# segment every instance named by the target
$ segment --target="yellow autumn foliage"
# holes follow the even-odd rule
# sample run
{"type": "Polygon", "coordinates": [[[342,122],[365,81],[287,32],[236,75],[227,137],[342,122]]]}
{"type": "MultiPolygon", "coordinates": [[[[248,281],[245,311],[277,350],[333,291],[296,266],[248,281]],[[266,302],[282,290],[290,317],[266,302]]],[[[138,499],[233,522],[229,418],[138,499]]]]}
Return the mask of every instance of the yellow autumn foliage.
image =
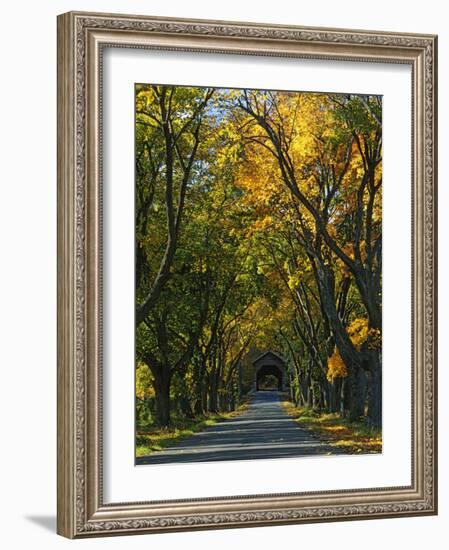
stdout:
{"type": "Polygon", "coordinates": [[[347,329],[347,332],[355,348],[360,351],[363,344],[366,340],[368,336],[368,323],[366,318],[357,318],[351,322],[347,329]]]}
{"type": "Polygon", "coordinates": [[[149,397],[154,396],[154,388],[152,382],[153,378],[150,371],[149,367],[144,363],[140,362],[137,367],[136,372],[136,394],[137,398],[143,400],[149,397]]]}
{"type": "Polygon", "coordinates": [[[328,360],[327,379],[330,383],[336,378],[344,378],[348,375],[347,368],[336,346],[332,355],[328,360]]]}
{"type": "Polygon", "coordinates": [[[349,326],[347,329],[348,334],[352,342],[358,351],[360,351],[363,344],[367,342],[368,349],[379,349],[381,346],[381,332],[379,329],[369,328],[367,318],[356,318],[349,326]]]}
{"type": "MultiPolygon", "coordinates": [[[[347,328],[347,332],[355,348],[359,351],[366,342],[369,349],[379,349],[381,346],[381,331],[378,329],[368,328],[368,320],[365,318],[355,318],[347,328]]],[[[328,360],[327,379],[331,382],[336,378],[343,378],[347,376],[347,368],[337,348],[335,347],[333,354],[328,360]]]]}

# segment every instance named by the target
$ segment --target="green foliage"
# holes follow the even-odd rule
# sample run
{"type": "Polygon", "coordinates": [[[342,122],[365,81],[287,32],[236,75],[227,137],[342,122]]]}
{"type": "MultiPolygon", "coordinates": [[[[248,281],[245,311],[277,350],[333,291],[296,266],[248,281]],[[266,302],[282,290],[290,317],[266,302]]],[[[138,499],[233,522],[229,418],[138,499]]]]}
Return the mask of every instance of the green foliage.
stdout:
{"type": "MultiPolygon", "coordinates": [[[[347,330],[356,319],[366,319],[366,332],[381,340],[380,312],[381,174],[381,98],[369,96],[237,90],[173,86],[136,85],[136,312],[151,298],[151,305],[136,326],[136,392],[141,423],[154,422],[165,397],[172,401],[173,422],[211,412],[234,410],[241,398],[239,384],[250,389],[250,357],[253,350],[274,349],[287,359],[290,382],[297,399],[319,408],[328,408],[342,376],[328,376],[328,363],[337,349],[341,372],[353,373],[366,360],[364,347],[356,345],[347,330]]],[[[348,388],[342,385],[339,400],[348,388]]],[[[159,422],[170,423],[169,415],[159,422]]]]}

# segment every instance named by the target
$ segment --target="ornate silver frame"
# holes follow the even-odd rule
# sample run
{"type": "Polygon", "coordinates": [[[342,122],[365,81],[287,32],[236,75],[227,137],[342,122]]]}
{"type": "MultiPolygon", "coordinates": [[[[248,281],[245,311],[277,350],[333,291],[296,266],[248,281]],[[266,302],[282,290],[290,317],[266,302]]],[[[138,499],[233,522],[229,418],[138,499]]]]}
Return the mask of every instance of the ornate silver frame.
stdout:
{"type": "Polygon", "coordinates": [[[57,533],[70,538],[105,535],[236,527],[437,514],[436,368],[437,332],[436,151],[437,37],[430,35],[311,28],[245,23],[70,12],[58,17],[58,522],[57,533]],[[413,173],[413,302],[412,473],[412,485],[404,487],[264,495],[134,503],[104,504],[102,496],[101,327],[101,119],[101,55],[104,45],[111,46],[281,56],[410,64],[412,69],[413,173]]]}

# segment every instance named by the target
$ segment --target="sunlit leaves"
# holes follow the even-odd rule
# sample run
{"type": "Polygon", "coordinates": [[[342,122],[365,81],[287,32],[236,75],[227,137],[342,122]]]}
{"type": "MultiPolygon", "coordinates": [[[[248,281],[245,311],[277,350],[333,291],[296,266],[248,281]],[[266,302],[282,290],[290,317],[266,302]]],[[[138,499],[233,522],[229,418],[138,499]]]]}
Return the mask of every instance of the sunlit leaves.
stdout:
{"type": "Polygon", "coordinates": [[[333,382],[337,378],[344,378],[348,376],[348,371],[346,366],[337,348],[335,348],[333,353],[328,360],[327,377],[328,381],[333,382]]]}
{"type": "Polygon", "coordinates": [[[149,367],[143,363],[139,363],[136,370],[136,397],[141,400],[143,400],[154,395],[154,391],[152,383],[153,378],[150,371],[149,367]]]}
{"type": "MultiPolygon", "coordinates": [[[[196,87],[141,85],[136,86],[136,248],[145,266],[135,288],[138,302],[144,297],[164,258],[170,219],[179,207],[182,211],[169,276],[156,304],[137,331],[137,354],[140,359],[150,352],[156,360],[174,370],[173,390],[197,392],[199,372],[212,383],[216,372],[225,385],[232,379],[236,362],[250,346],[276,349],[288,355],[297,367],[296,375],[313,377],[314,383],[346,377],[351,366],[342,360],[342,338],[336,338],[336,325],[340,326],[355,358],[366,349],[380,349],[380,329],[370,329],[372,316],[369,301],[363,293],[367,282],[377,281],[376,307],[380,302],[382,210],[381,129],[381,98],[370,96],[254,90],[207,89],[196,87]],[[324,297],[334,305],[335,315],[326,314],[324,297]],[[194,151],[185,187],[186,164],[194,151]],[[323,290],[323,273],[327,273],[327,296],[323,290]],[[190,345],[188,360],[182,360],[190,345]]],[[[221,395],[228,390],[220,386],[216,391],[221,395]]]]}

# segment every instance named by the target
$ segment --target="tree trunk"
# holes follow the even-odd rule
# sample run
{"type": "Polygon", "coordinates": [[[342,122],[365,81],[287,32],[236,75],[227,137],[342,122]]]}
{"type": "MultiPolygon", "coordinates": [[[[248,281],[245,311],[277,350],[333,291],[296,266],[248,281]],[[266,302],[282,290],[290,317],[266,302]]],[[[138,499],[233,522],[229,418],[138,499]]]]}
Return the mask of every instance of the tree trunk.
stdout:
{"type": "Polygon", "coordinates": [[[345,378],[341,380],[341,381],[338,399],[338,410],[343,418],[344,416],[345,418],[345,403],[346,387],[347,383],[346,378],[345,378]]]}
{"type": "Polygon", "coordinates": [[[194,406],[194,413],[196,416],[200,416],[204,414],[204,404],[203,393],[201,389],[200,390],[197,396],[194,406]]]}
{"type": "Polygon", "coordinates": [[[328,408],[329,412],[337,412],[338,410],[338,405],[337,401],[340,383],[340,379],[336,379],[331,383],[329,383],[328,389],[329,399],[328,408]]]}
{"type": "Polygon", "coordinates": [[[367,384],[365,371],[361,368],[349,370],[348,379],[350,395],[349,412],[349,418],[352,422],[358,420],[365,415],[365,409],[366,388],[367,384]]]}
{"type": "Polygon", "coordinates": [[[160,371],[154,378],[154,382],[156,402],[156,419],[159,426],[164,427],[168,427],[170,423],[170,375],[167,368],[160,371]]]}
{"type": "Polygon", "coordinates": [[[205,411],[204,410],[204,375],[205,369],[203,364],[197,363],[195,366],[194,374],[195,382],[195,396],[194,411],[195,415],[203,415],[205,411]]]}
{"type": "Polygon", "coordinates": [[[218,412],[218,392],[216,372],[212,372],[210,376],[209,391],[209,403],[208,408],[209,412],[216,413],[218,412]]]}
{"type": "Polygon", "coordinates": [[[321,385],[322,385],[323,406],[326,411],[331,412],[333,397],[333,392],[332,385],[326,380],[328,379],[324,379],[321,385]]]}
{"type": "Polygon", "coordinates": [[[193,419],[195,415],[192,409],[192,407],[189,399],[185,395],[181,395],[180,398],[180,406],[182,413],[186,418],[193,419]]]}
{"type": "Polygon", "coordinates": [[[231,390],[228,399],[228,412],[231,412],[235,410],[236,408],[236,392],[231,388],[231,390]]]}
{"type": "Polygon", "coordinates": [[[382,372],[381,363],[379,359],[379,354],[375,351],[373,351],[373,356],[370,361],[369,380],[370,385],[369,389],[368,410],[368,422],[370,426],[377,428],[381,428],[382,424],[382,372]]]}
{"type": "Polygon", "coordinates": [[[333,412],[335,412],[342,413],[343,409],[343,402],[344,388],[345,380],[341,378],[335,380],[335,387],[334,391],[335,397],[335,407],[333,412]]]}
{"type": "Polygon", "coordinates": [[[350,386],[349,381],[347,376],[343,381],[342,388],[342,396],[341,409],[341,413],[344,418],[346,418],[349,416],[350,402],[351,399],[350,394],[350,386]]]}

